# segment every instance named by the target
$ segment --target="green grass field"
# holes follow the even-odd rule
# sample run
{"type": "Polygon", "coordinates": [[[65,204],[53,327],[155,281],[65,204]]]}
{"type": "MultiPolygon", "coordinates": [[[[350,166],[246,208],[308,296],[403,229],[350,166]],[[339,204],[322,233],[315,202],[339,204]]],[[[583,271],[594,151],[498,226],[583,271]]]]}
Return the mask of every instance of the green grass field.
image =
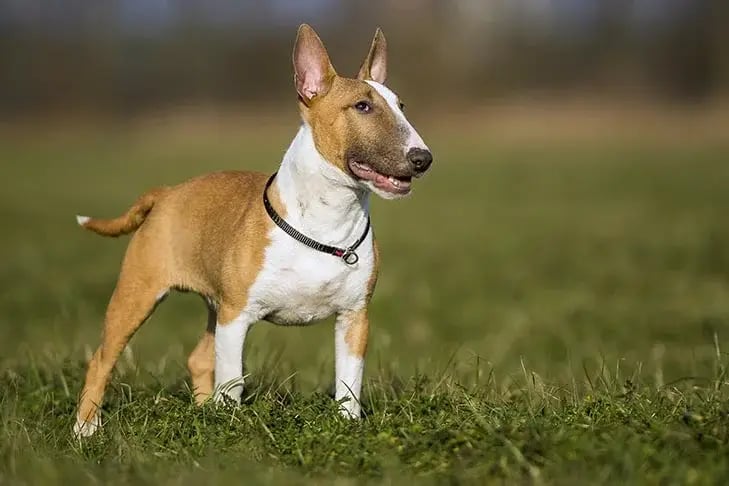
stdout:
{"type": "Polygon", "coordinates": [[[373,202],[373,222],[381,248],[382,270],[371,313],[372,324],[363,395],[366,418],[357,424],[340,418],[329,395],[333,382],[333,331],[331,321],[302,329],[257,325],[247,341],[245,403],[239,409],[194,406],[183,363],[204,328],[205,307],[195,295],[172,295],[139,332],[119,363],[104,405],[104,431],[80,443],[70,433],[87,357],[98,343],[102,317],[127,239],[105,239],[79,229],[73,221],[76,213],[110,217],[123,211],[139,193],[155,185],[174,183],[193,175],[224,168],[275,169],[294,126],[268,134],[172,132],[116,126],[63,135],[46,132],[0,138],[0,284],[0,484],[146,483],[153,484],[223,483],[386,482],[589,484],[726,484],[729,479],[729,396],[726,371],[729,337],[729,145],[643,142],[526,143],[428,137],[437,158],[431,174],[417,183],[413,197],[399,202],[373,202]]]}

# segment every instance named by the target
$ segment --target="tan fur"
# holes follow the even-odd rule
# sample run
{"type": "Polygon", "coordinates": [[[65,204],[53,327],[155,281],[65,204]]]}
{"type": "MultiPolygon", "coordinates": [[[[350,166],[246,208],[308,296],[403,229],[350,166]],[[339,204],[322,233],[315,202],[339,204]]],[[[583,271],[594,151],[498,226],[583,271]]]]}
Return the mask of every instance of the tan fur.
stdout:
{"type": "Polygon", "coordinates": [[[187,364],[191,377],[193,394],[197,404],[202,404],[211,396],[214,389],[215,353],[215,329],[217,322],[217,313],[213,306],[209,305],[207,326],[205,332],[188,358],[187,364]]]}
{"type": "MultiPolygon", "coordinates": [[[[300,45],[318,46],[319,63],[327,75],[322,93],[310,98],[299,95],[299,107],[302,117],[312,128],[316,147],[325,159],[345,172],[349,174],[348,159],[353,158],[360,162],[367,163],[376,170],[395,176],[411,176],[411,169],[404,157],[401,148],[405,134],[398,130],[397,119],[384,98],[364,80],[373,79],[371,74],[373,63],[380,65],[378,69],[385,69],[384,51],[386,44],[383,33],[378,29],[367,57],[362,65],[358,79],[347,78],[337,75],[318,36],[309,26],[300,28],[294,53],[294,58],[300,45]],[[358,114],[353,106],[360,101],[369,101],[373,107],[372,112],[366,115],[358,114]]],[[[384,72],[375,81],[384,81],[384,72]]]]}
{"type": "Polygon", "coordinates": [[[166,192],[167,188],[158,188],[147,192],[137,199],[125,214],[117,218],[109,220],[99,219],[90,219],[82,224],[83,227],[104,236],[109,236],[116,237],[121,235],[130,233],[135,230],[142,224],[148,213],[152,208],[157,200],[166,192]]]}
{"type": "MultiPolygon", "coordinates": [[[[349,313],[343,316],[349,323],[348,329],[345,335],[345,342],[348,346],[351,354],[363,358],[367,349],[369,325],[367,311],[367,306],[359,311],[349,313]]],[[[373,238],[374,262],[372,273],[368,282],[367,304],[368,304],[374,292],[379,272],[379,251],[377,243],[373,238]]]]}
{"type": "Polygon", "coordinates": [[[365,308],[358,311],[348,313],[342,316],[348,323],[348,327],[344,340],[348,347],[351,354],[358,357],[363,358],[366,352],[368,340],[368,335],[369,325],[367,313],[367,309],[365,308]]]}
{"type": "Polygon", "coordinates": [[[363,81],[336,76],[327,96],[319,100],[315,98],[309,106],[301,105],[302,116],[312,128],[317,149],[327,160],[345,172],[349,172],[346,150],[353,140],[357,140],[357,155],[359,159],[375,160],[379,162],[373,165],[383,171],[394,174],[405,173],[405,168],[401,169],[396,166],[403,159],[400,147],[402,134],[397,130],[397,120],[384,99],[375,89],[363,81]],[[359,114],[351,107],[361,100],[372,102],[373,112],[365,116],[359,114]]]}
{"type": "MultiPolygon", "coordinates": [[[[159,296],[171,288],[195,291],[217,304],[217,322],[224,324],[236,317],[246,305],[248,290],[261,268],[272,222],[266,213],[261,200],[268,175],[249,172],[222,172],[199,177],[157,193],[152,208],[129,243],[118,282],[107,309],[101,345],[91,359],[79,407],[79,418],[89,422],[96,413],[116,359],[134,333],[153,310],[159,296]]],[[[193,352],[189,362],[196,394],[201,401],[212,393],[212,372],[214,360],[210,323],[207,331],[193,352]]],[[[274,185],[269,192],[269,199],[280,214],[286,215],[274,185]]],[[[116,223],[93,219],[84,226],[96,228],[110,228],[116,223]]]]}
{"type": "Polygon", "coordinates": [[[373,245],[374,261],[373,270],[369,280],[368,285],[367,302],[369,302],[374,292],[379,274],[379,248],[375,239],[373,237],[373,245]]]}

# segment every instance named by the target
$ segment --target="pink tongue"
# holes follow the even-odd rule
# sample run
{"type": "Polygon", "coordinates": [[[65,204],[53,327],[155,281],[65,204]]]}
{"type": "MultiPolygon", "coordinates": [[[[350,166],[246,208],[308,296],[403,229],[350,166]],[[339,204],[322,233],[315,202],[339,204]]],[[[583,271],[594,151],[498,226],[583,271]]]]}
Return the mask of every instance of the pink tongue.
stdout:
{"type": "Polygon", "coordinates": [[[400,181],[400,185],[396,185],[391,181],[389,177],[372,170],[364,172],[361,176],[365,179],[370,180],[377,186],[390,192],[408,192],[410,183],[408,181],[400,181]]]}
{"type": "Polygon", "coordinates": [[[394,185],[389,178],[385,176],[378,173],[376,176],[375,184],[385,188],[392,191],[398,191],[399,187],[394,185]]]}
{"type": "Polygon", "coordinates": [[[407,188],[403,188],[394,184],[389,178],[378,173],[375,178],[375,184],[381,188],[391,192],[400,192],[407,191],[407,188]]]}

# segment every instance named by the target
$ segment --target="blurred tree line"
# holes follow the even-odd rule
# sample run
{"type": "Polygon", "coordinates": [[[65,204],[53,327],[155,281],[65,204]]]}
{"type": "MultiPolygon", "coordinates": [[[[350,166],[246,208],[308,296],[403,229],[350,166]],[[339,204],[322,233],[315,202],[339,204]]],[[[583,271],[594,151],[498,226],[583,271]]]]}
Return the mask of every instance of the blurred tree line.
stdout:
{"type": "Polygon", "coordinates": [[[375,26],[382,25],[390,44],[390,72],[393,85],[407,93],[407,98],[434,103],[479,103],[531,93],[556,96],[568,95],[635,96],[656,100],[702,102],[726,95],[729,88],[729,4],[724,0],[356,0],[345,2],[326,0],[225,1],[221,0],[119,0],[102,2],[22,0],[0,0],[0,115],[9,116],[20,114],[76,111],[124,114],[165,107],[204,103],[234,108],[292,100],[290,54],[297,24],[310,21],[322,36],[340,73],[353,75],[366,52],[375,26]]]}

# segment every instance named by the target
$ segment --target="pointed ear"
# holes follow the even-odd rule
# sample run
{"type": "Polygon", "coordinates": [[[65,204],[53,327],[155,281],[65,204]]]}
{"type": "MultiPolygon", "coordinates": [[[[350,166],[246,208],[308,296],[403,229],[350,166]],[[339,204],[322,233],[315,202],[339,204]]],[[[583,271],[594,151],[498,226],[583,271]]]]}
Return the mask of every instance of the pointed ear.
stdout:
{"type": "Polygon", "coordinates": [[[359,71],[358,79],[363,80],[372,80],[382,84],[385,82],[387,75],[387,48],[385,36],[380,28],[377,28],[368,54],[359,71]]]}
{"type": "Polygon", "coordinates": [[[299,28],[293,52],[294,80],[297,92],[307,106],[315,96],[323,96],[329,89],[336,74],[322,41],[313,29],[308,24],[302,24],[299,28]]]}

